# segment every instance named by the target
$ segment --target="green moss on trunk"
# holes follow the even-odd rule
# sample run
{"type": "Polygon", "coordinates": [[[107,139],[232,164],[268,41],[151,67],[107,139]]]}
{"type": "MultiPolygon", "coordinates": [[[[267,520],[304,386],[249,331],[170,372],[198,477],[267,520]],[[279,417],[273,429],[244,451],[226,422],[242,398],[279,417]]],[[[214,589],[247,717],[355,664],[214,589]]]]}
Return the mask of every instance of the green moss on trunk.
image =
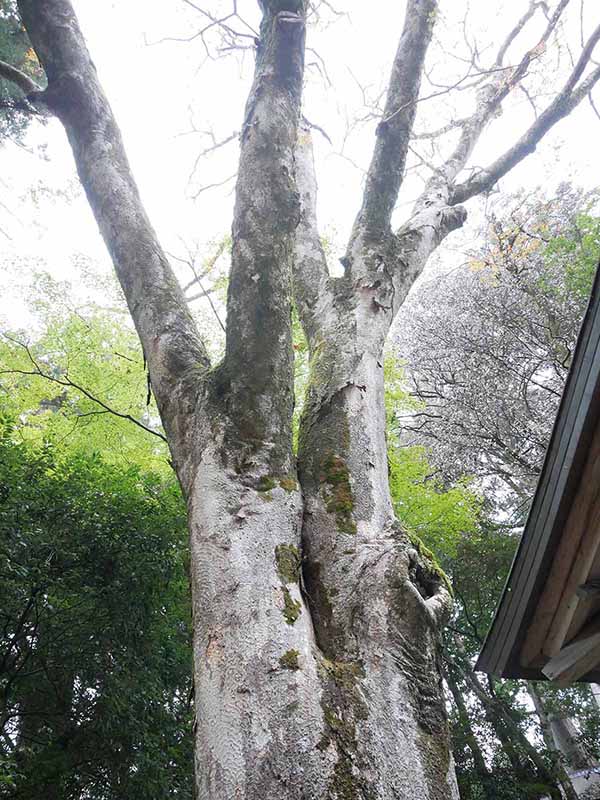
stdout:
{"type": "Polygon", "coordinates": [[[356,524],[353,517],[354,500],[351,487],[349,470],[344,460],[335,454],[329,454],[322,464],[320,479],[324,487],[323,492],[328,512],[335,515],[338,530],[343,533],[356,534],[356,524]]]}
{"type": "Polygon", "coordinates": [[[284,600],[284,607],[282,611],[284,617],[288,625],[293,625],[301,614],[301,603],[293,599],[288,589],[284,586],[282,589],[284,600]]]}
{"type": "Polygon", "coordinates": [[[299,551],[296,546],[289,544],[282,544],[275,547],[275,558],[278,574],[285,583],[297,583],[299,579],[301,560],[299,551]]]}
{"type": "Polygon", "coordinates": [[[290,649],[283,654],[279,659],[279,663],[282,668],[294,671],[300,669],[299,661],[298,659],[299,655],[299,651],[294,649],[290,649]]]}

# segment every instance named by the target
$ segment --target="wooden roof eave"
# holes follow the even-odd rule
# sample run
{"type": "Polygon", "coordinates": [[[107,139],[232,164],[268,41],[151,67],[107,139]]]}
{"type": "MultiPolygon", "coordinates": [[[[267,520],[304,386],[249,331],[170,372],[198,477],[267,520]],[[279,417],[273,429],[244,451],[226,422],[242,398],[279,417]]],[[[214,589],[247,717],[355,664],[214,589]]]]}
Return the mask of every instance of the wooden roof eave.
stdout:
{"type": "MultiPolygon", "coordinates": [[[[542,679],[546,677],[541,671],[539,663],[522,664],[520,657],[525,638],[530,627],[559,545],[563,529],[567,523],[600,418],[600,279],[597,272],[589,305],[582,326],[541,475],[524,532],[491,627],[476,665],[476,669],[500,676],[542,679]]],[[[588,674],[589,680],[600,681],[600,669],[593,668],[588,674]]]]}

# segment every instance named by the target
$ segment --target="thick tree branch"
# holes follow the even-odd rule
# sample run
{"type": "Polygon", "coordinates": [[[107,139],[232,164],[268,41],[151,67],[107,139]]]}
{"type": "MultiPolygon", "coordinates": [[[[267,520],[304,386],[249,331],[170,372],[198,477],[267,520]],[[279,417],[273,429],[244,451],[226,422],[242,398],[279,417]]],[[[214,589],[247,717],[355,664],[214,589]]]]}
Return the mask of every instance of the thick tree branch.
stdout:
{"type": "Polygon", "coordinates": [[[209,362],[181,290],[145,212],[127,159],[119,129],[100,84],[71,4],[68,0],[20,0],[18,5],[29,36],[48,77],[48,85],[43,99],[64,125],[72,148],[78,171],[100,230],[111,256],[141,341],[148,364],[153,388],[165,426],[172,435],[171,442],[175,447],[185,432],[177,415],[178,400],[184,388],[183,379],[196,376],[198,366],[206,368],[209,362]]]}
{"type": "Polygon", "coordinates": [[[600,38],[600,26],[598,26],[588,41],[563,88],[551,103],[539,116],[521,138],[490,166],[474,175],[471,179],[455,187],[450,198],[451,204],[463,203],[468,199],[492,188],[495,183],[506,174],[517,164],[536,149],[537,145],[546,133],[558,122],[566,116],[585,98],[600,79],[600,67],[596,67],[577,87],[577,82],[590,61],[593,50],[600,38]]]}
{"type": "Polygon", "coordinates": [[[425,57],[431,39],[437,7],[437,0],[409,0],[406,7],[404,27],[393,64],[383,118],[377,128],[374,152],[367,175],[362,207],[355,222],[352,240],[361,233],[368,239],[377,238],[381,233],[388,234],[392,214],[403,178],[411,132],[415,116],[425,57]]]}
{"type": "Polygon", "coordinates": [[[247,102],[241,136],[241,147],[232,233],[232,262],[227,304],[227,326],[225,366],[230,393],[232,433],[242,443],[269,443],[271,467],[288,470],[291,463],[291,418],[293,406],[293,355],[291,339],[291,282],[293,239],[299,220],[299,203],[296,189],[294,158],[299,121],[304,63],[306,4],[281,0],[264,0],[261,30],[253,85],[247,102]]]}
{"type": "Polygon", "coordinates": [[[29,94],[33,92],[41,92],[42,88],[26,74],[17,68],[6,62],[0,60],[0,77],[18,86],[25,94],[29,94]]]}
{"type": "Polygon", "coordinates": [[[301,206],[301,214],[295,237],[293,279],[294,297],[305,333],[311,348],[318,333],[323,316],[323,310],[332,300],[326,259],[318,230],[316,207],[317,186],[315,172],[311,134],[307,129],[299,133],[295,159],[296,163],[296,178],[301,206]]]}

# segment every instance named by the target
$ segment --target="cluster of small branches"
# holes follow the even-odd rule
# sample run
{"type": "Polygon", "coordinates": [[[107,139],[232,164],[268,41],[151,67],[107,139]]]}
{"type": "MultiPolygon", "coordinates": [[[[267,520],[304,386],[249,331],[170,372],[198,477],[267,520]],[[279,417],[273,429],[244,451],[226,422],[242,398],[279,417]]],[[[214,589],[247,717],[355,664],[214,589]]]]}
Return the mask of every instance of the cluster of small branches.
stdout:
{"type": "Polygon", "coordinates": [[[424,283],[411,301],[398,335],[397,349],[407,362],[407,373],[413,395],[423,404],[421,410],[401,420],[407,437],[427,445],[437,466],[450,481],[468,473],[508,492],[522,512],[531,496],[540,471],[586,303],[600,246],[595,218],[586,214],[594,198],[565,185],[553,201],[518,198],[509,200],[507,212],[489,217],[487,241],[463,264],[440,278],[424,283]]]}

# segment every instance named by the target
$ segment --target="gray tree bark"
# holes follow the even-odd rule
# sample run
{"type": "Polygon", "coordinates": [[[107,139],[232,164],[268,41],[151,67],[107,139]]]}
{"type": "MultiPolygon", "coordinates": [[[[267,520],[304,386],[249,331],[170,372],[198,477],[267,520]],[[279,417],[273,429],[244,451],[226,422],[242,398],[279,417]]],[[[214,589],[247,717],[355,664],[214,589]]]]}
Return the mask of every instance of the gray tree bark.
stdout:
{"type": "Polygon", "coordinates": [[[567,800],[577,800],[577,794],[567,772],[567,766],[570,766],[567,755],[561,747],[555,732],[551,715],[548,714],[543,701],[533,682],[527,681],[528,692],[533,702],[539,721],[544,743],[554,762],[554,771],[562,789],[564,795],[567,800]]]}
{"type": "MultiPolygon", "coordinates": [[[[401,185],[426,51],[436,16],[437,0],[409,0],[363,200],[346,253],[344,278],[330,279],[316,228],[315,187],[309,137],[300,127],[306,8],[305,0],[260,0],[263,12],[254,81],[245,111],[233,228],[233,247],[225,360],[212,368],[189,315],[181,291],[143,209],[112,112],[100,86],[69,0],[18,0],[23,20],[48,78],[48,89],[28,97],[57,115],[65,126],[84,188],[113,259],[147,359],[152,384],[188,508],[193,596],[197,796],[203,800],[303,798],[444,800],[457,797],[441,683],[439,631],[452,605],[443,577],[411,544],[392,512],[387,473],[382,355],[387,332],[411,285],[443,238],[463,223],[467,212],[452,199],[486,190],[496,178],[454,185],[481,133],[510,89],[494,75],[452,158],[434,176],[400,232],[391,231],[391,216],[401,185]],[[294,296],[309,343],[311,371],[297,463],[292,450],[293,377],[290,315],[294,296]]],[[[540,133],[536,127],[519,157],[510,152],[511,166],[525,156],[540,133]]]]}
{"type": "Polygon", "coordinates": [[[496,796],[496,788],[494,784],[494,777],[486,765],[485,759],[472,726],[464,698],[455,675],[453,666],[448,663],[445,676],[448,687],[452,695],[458,713],[459,721],[464,733],[465,740],[473,758],[474,768],[481,785],[486,800],[493,800],[496,796]]]}

